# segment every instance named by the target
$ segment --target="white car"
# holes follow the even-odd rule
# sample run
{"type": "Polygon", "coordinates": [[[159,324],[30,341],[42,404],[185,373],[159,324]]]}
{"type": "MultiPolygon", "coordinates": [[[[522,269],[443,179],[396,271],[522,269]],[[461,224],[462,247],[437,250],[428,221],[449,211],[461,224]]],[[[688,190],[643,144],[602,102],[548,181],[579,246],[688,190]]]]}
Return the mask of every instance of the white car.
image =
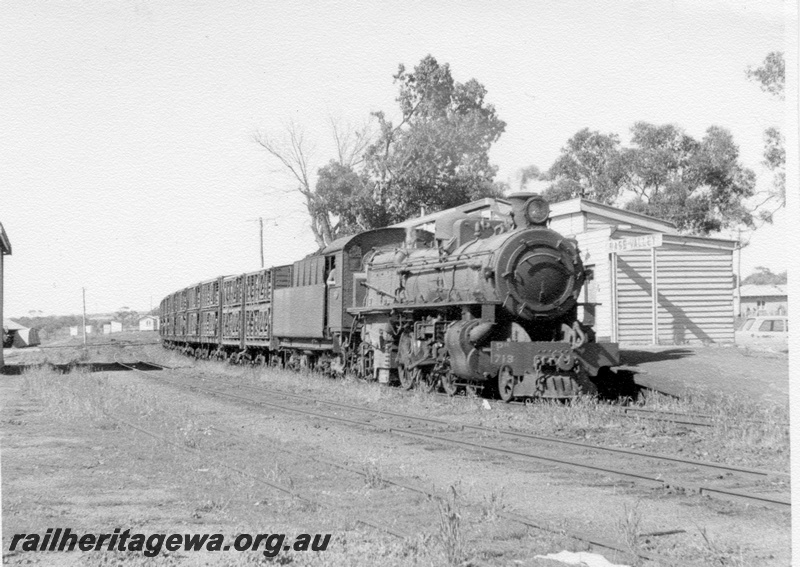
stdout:
{"type": "Polygon", "coordinates": [[[786,348],[788,344],[788,317],[775,315],[774,316],[762,315],[747,318],[741,328],[735,332],[735,342],[740,345],[747,346],[773,346],[786,348]]]}

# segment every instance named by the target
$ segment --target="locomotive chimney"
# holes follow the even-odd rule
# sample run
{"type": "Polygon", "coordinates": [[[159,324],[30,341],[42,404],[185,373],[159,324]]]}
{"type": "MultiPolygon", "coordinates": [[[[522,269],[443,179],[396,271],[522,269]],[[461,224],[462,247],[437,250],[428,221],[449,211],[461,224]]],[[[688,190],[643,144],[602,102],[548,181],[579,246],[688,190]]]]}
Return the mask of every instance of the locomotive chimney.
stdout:
{"type": "Polygon", "coordinates": [[[546,225],[549,215],[549,206],[546,200],[540,195],[533,193],[515,193],[507,197],[512,206],[512,212],[515,229],[526,228],[546,225]]]}

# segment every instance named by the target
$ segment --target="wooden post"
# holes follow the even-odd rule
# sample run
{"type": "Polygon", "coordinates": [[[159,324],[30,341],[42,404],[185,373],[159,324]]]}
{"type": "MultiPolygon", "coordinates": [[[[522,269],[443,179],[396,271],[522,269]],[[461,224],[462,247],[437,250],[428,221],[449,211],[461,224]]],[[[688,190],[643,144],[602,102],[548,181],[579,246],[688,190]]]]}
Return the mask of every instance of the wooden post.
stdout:
{"type": "Polygon", "coordinates": [[[612,319],[611,332],[611,342],[618,342],[618,302],[617,279],[617,271],[618,267],[617,262],[617,252],[611,252],[611,272],[610,276],[611,298],[611,315],[612,319]]]}
{"type": "Polygon", "coordinates": [[[652,294],[652,328],[653,344],[658,344],[658,296],[657,273],[657,250],[654,246],[651,250],[651,262],[652,284],[651,288],[652,294]]]}
{"type": "Polygon", "coordinates": [[[83,306],[83,341],[84,347],[85,347],[87,343],[86,330],[86,317],[85,294],[85,288],[82,288],[83,306]]]}
{"type": "Polygon", "coordinates": [[[741,251],[742,247],[741,240],[741,229],[738,229],[737,236],[737,273],[736,282],[737,304],[737,311],[734,315],[737,321],[741,314],[742,310],[741,309],[741,251]]]}
{"type": "Polygon", "coordinates": [[[263,231],[263,218],[259,216],[260,236],[260,250],[261,268],[264,269],[264,254],[263,231]]]}

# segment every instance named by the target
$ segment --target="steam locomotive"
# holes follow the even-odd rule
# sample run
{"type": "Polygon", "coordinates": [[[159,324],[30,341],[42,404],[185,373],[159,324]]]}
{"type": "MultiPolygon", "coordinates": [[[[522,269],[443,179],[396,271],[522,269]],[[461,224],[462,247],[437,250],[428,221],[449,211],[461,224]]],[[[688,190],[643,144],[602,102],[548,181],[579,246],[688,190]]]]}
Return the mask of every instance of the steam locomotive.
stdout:
{"type": "Polygon", "coordinates": [[[582,264],[576,242],[548,228],[549,206],[541,196],[521,193],[509,196],[510,212],[489,218],[456,211],[437,218],[434,232],[394,227],[371,230],[334,241],[324,249],[292,264],[205,281],[171,294],[161,302],[161,335],[164,345],[198,357],[354,374],[361,378],[431,391],[439,387],[452,396],[461,389],[488,389],[505,401],[523,397],[568,398],[606,389],[616,376],[612,369],[620,364],[617,344],[595,342],[592,329],[578,321],[578,300],[585,281],[592,276],[582,264]]]}

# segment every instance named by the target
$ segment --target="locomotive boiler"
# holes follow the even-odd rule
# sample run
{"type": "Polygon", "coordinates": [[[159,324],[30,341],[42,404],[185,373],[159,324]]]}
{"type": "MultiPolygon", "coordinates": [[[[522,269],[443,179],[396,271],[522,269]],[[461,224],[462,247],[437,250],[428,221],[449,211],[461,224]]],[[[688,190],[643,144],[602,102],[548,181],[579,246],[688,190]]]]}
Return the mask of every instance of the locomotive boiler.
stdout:
{"type": "Polygon", "coordinates": [[[597,392],[597,384],[619,361],[617,344],[594,342],[592,330],[577,320],[578,300],[587,275],[575,242],[548,228],[549,205],[540,195],[518,194],[508,197],[513,211],[505,218],[485,219],[456,213],[436,221],[435,247],[417,247],[414,234],[409,234],[402,249],[375,251],[365,259],[365,285],[367,291],[363,306],[349,310],[358,318],[361,342],[356,361],[363,374],[373,372],[387,382],[394,369],[404,389],[417,384],[430,390],[439,385],[451,395],[461,388],[490,387],[506,402],[516,397],[564,398],[597,392]]]}

